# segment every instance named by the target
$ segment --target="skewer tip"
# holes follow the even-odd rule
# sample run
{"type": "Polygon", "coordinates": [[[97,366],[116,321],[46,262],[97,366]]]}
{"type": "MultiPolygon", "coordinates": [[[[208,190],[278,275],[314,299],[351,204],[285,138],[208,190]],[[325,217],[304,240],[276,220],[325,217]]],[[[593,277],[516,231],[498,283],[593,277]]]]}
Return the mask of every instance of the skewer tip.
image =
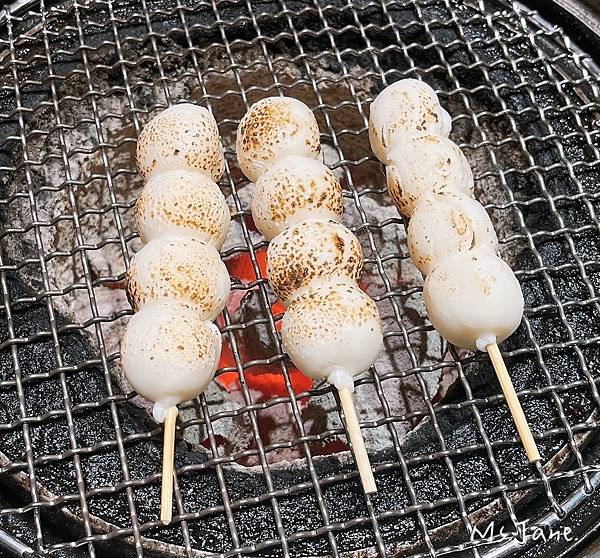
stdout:
{"type": "Polygon", "coordinates": [[[378,491],[369,458],[365,446],[354,404],[351,391],[347,388],[343,388],[338,390],[345,418],[346,425],[355,460],[360,476],[363,489],[366,494],[372,494],[378,491]]]}
{"type": "Polygon", "coordinates": [[[163,457],[163,464],[161,486],[161,508],[160,519],[163,525],[168,525],[172,519],[172,502],[174,478],[174,459],[175,429],[178,412],[177,406],[167,408],[164,426],[163,457]]]}
{"type": "Polygon", "coordinates": [[[530,428],[508,372],[503,358],[501,354],[497,342],[489,343],[486,348],[491,360],[504,394],[522,443],[530,463],[534,464],[542,460],[536,443],[534,439],[530,428]]]}

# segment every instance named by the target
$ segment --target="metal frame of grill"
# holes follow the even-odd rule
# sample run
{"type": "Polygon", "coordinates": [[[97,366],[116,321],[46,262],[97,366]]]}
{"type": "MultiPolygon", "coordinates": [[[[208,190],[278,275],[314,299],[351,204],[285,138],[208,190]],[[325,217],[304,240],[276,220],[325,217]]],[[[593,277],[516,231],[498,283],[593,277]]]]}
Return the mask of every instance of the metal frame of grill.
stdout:
{"type": "MultiPolygon", "coordinates": [[[[178,466],[175,496],[184,555],[195,555],[188,525],[220,510],[226,517],[232,547],[218,556],[259,555],[272,549],[289,556],[294,542],[324,536],[331,556],[346,555],[338,540],[340,533],[365,525],[373,534],[372,555],[387,556],[395,553],[382,534],[382,520],[415,516],[422,543],[410,556],[437,556],[470,551],[475,556],[505,556],[519,547],[513,538],[492,546],[450,539],[441,543],[428,527],[427,513],[439,506],[457,505],[464,534],[473,533],[469,502],[494,495],[504,504],[507,520],[518,532],[519,514],[511,496],[527,489],[540,489],[550,509],[543,520],[552,526],[587,499],[600,482],[599,462],[588,459],[581,442],[592,439],[598,424],[593,416],[581,424],[570,423],[560,397],[568,388],[586,388],[598,406],[597,378],[587,362],[584,349],[596,346],[600,336],[576,339],[567,316],[571,307],[599,306],[596,289],[588,271],[596,262],[579,257],[572,236],[599,228],[595,204],[599,193],[587,190],[578,175],[578,168],[596,169],[599,158],[597,133],[581,115],[598,108],[598,70],[590,58],[572,45],[562,29],[543,26],[537,14],[507,0],[464,2],[473,11],[468,16],[451,0],[390,0],[323,4],[278,0],[279,14],[261,13],[261,4],[246,1],[158,4],[146,0],[122,10],[116,1],[104,0],[30,9],[32,2],[20,3],[0,14],[6,33],[0,40],[2,91],[14,99],[14,110],[0,115],[16,132],[2,139],[2,176],[19,171],[24,177],[23,191],[0,197],[0,205],[28,203],[32,219],[25,231],[4,221],[0,237],[32,235],[36,256],[33,261],[15,262],[0,252],[0,287],[8,333],[0,346],[9,356],[14,378],[1,380],[0,387],[17,391],[20,414],[0,425],[0,432],[19,431],[26,450],[22,461],[2,460],[3,474],[25,473],[31,483],[29,498],[20,505],[0,508],[0,517],[27,516],[32,520],[36,540],[24,546],[0,532],[3,543],[24,556],[30,545],[42,556],[83,548],[91,557],[104,552],[100,543],[128,540],[135,555],[144,555],[148,537],[161,539],[157,521],[143,524],[137,517],[135,489],[158,485],[158,471],[142,479],[130,478],[127,449],[132,442],[161,438],[159,428],[125,436],[120,413],[132,395],[115,392],[110,374],[119,354],[106,352],[103,326],[130,313],[128,308],[108,317],[99,313],[94,289],[120,281],[124,275],[93,277],[88,254],[111,243],[121,250],[124,264],[128,263],[134,236],[123,223],[135,200],[121,201],[115,192],[114,181],[135,175],[133,167],[115,167],[110,156],[117,147],[105,133],[105,119],[119,118],[139,132],[147,115],[176,101],[170,89],[182,76],[165,70],[165,60],[182,55],[164,50],[165,31],[159,21],[180,22],[165,33],[176,33],[207,107],[235,94],[246,107],[256,93],[287,94],[296,86],[280,80],[277,70],[281,62],[269,50],[275,41],[284,39],[295,56],[287,61],[299,67],[325,124],[324,135],[339,157],[334,167],[344,169],[345,196],[355,204],[359,219],[354,228],[371,254],[366,263],[376,269],[386,290],[374,298],[392,304],[398,327],[386,335],[402,337],[413,367],[402,373],[416,375],[428,409],[415,419],[426,417],[434,424],[439,452],[404,458],[390,414],[360,425],[364,428],[389,428],[395,462],[375,465],[378,474],[400,469],[412,501],[396,511],[379,509],[376,500],[365,496],[365,514],[342,521],[333,520],[323,492],[331,485],[357,477],[351,470],[321,477],[297,403],[300,398],[329,393],[325,385],[317,385],[310,393],[294,394],[270,306],[267,282],[261,274],[245,219],[250,213],[237,193],[240,183],[231,171],[235,155],[228,149],[225,188],[231,191],[246,245],[232,250],[249,252],[258,280],[237,289],[258,289],[265,315],[243,324],[235,323],[225,311],[223,333],[231,341],[246,405],[238,411],[249,417],[265,489],[254,498],[233,499],[222,471],[240,456],[219,455],[212,424],[217,418],[201,396],[196,424],[180,424],[180,430],[200,424],[207,430],[212,457],[203,463],[178,466]],[[536,436],[540,441],[559,433],[565,435],[573,463],[561,470],[532,472],[525,478],[506,480],[494,454],[500,447],[519,447],[515,436],[493,441],[483,426],[479,408],[502,402],[502,395],[475,399],[464,367],[474,360],[452,352],[466,400],[446,405],[433,403],[421,374],[426,371],[411,345],[411,335],[431,328],[426,323],[411,329],[403,322],[402,300],[419,292],[419,285],[400,290],[386,277],[389,264],[408,259],[408,253],[380,254],[372,231],[395,223],[372,223],[362,204],[363,195],[383,196],[382,189],[365,189],[354,183],[352,169],[373,159],[368,152],[361,158],[348,158],[344,152],[344,137],[366,133],[368,99],[356,94],[349,56],[369,61],[365,73],[383,85],[400,77],[419,75],[426,79],[443,70],[452,89],[440,92],[443,103],[450,96],[460,100],[464,112],[453,116],[479,130],[479,139],[460,147],[485,151],[491,162],[490,174],[505,188],[509,202],[487,206],[493,210],[515,212],[521,232],[504,242],[523,242],[538,264],[520,273],[521,277],[537,275],[544,280],[553,299],[525,315],[528,345],[506,352],[509,359],[533,353],[545,370],[544,354],[552,348],[571,348],[578,359],[583,376],[570,384],[555,384],[548,373],[546,386],[519,391],[520,397],[551,393],[562,427],[536,436]],[[60,73],[68,64],[89,87],[85,97],[71,100],[90,102],[89,122],[96,134],[94,151],[101,157],[102,169],[86,181],[101,180],[110,194],[110,205],[79,211],[75,192],[84,185],[71,171],[71,158],[79,153],[64,138],[70,128],[61,106],[70,93],[61,87],[74,75],[60,73]],[[33,140],[54,137],[59,149],[53,154],[64,166],[64,184],[73,211],[61,218],[73,223],[74,247],[71,254],[47,252],[40,232],[51,225],[38,215],[35,167],[45,163],[29,158],[28,149],[33,140]],[[262,444],[256,412],[270,405],[289,403],[299,436],[286,444],[303,448],[308,478],[284,488],[277,488],[267,454],[274,448],[262,444]],[[279,352],[267,363],[278,362],[287,381],[288,395],[265,403],[254,403],[243,371],[262,362],[242,362],[235,332],[259,325],[266,326],[279,352]],[[495,66],[482,59],[478,50],[489,39],[472,40],[463,29],[474,20],[487,28],[532,103],[523,112],[538,120],[545,133],[524,138],[499,92],[514,85],[489,77],[495,66]],[[450,45],[440,42],[436,29],[450,25],[486,82],[481,88],[492,95],[512,127],[511,136],[501,143],[487,137],[478,122],[495,114],[471,106],[477,92],[464,87],[458,73],[470,69],[447,60],[450,45]],[[48,262],[63,256],[79,257],[83,271],[79,281],[66,288],[86,290],[92,318],[84,324],[62,324],[53,301],[66,293],[54,290],[47,273],[48,262]],[[434,459],[442,460],[452,481],[452,497],[436,502],[419,501],[411,479],[411,466],[434,459]],[[458,483],[453,459],[475,450],[484,450],[496,480],[492,491],[464,494],[458,483]],[[436,420],[449,407],[472,410],[482,441],[465,448],[448,448],[436,420]],[[211,468],[216,472],[220,503],[202,510],[188,511],[180,487],[187,473],[211,468]],[[554,195],[545,186],[545,169],[527,153],[531,141],[552,141],[560,156],[555,166],[564,168],[578,192],[554,195]],[[320,58],[306,46],[311,37],[325,38],[339,76],[331,83],[347,92],[349,98],[332,107],[324,99],[314,69],[320,58]],[[270,505],[276,535],[245,547],[236,520],[236,511],[260,502],[270,505]],[[289,534],[282,520],[281,500],[309,490],[318,505],[319,527],[289,534]],[[115,485],[89,489],[81,460],[108,447],[117,450],[123,481],[115,485]],[[91,448],[79,445],[74,415],[99,407],[109,410],[116,436],[91,448]],[[48,501],[36,475],[40,466],[72,459],[78,491],[48,501]],[[36,456],[32,450],[31,431],[58,416],[66,418],[71,449],[59,454],[36,456]],[[50,378],[59,379],[65,408],[34,417],[26,412],[28,383],[50,378]],[[101,533],[89,509],[90,500],[124,494],[132,523],[101,533]],[[71,540],[47,543],[44,532],[48,512],[69,505],[79,506],[82,534],[71,540]],[[72,405],[68,379],[92,365],[102,369],[108,396],[72,405]],[[31,374],[20,365],[20,348],[42,339],[51,340],[57,365],[51,371],[31,374]],[[574,121],[572,134],[583,139],[591,156],[577,161],[565,153],[562,143],[570,138],[553,131],[548,114],[566,110],[574,121]],[[72,364],[65,354],[60,337],[75,330],[92,330],[97,343],[95,357],[72,364]],[[94,90],[95,55],[108,45],[113,50],[122,84],[104,92],[94,90]],[[557,311],[569,338],[556,343],[539,343],[532,333],[530,318],[546,311],[557,311]],[[575,268],[588,290],[582,300],[562,301],[554,285],[556,273],[575,268]],[[161,93],[140,109],[136,91],[146,86],[129,78],[137,64],[152,64],[161,93]],[[536,247],[539,240],[556,235],[566,238],[572,262],[549,267],[536,247]],[[532,54],[545,75],[537,82],[523,73],[507,47],[506,29],[527,46],[523,59],[532,54]],[[94,245],[87,242],[80,222],[93,213],[112,216],[115,234],[94,245]],[[43,305],[50,328],[22,336],[15,325],[15,315],[30,305],[43,305]],[[226,68],[202,70],[202,52],[192,38],[203,31],[214,35],[226,68]],[[530,232],[521,210],[538,204],[551,212],[558,223],[555,230],[530,232]],[[31,89],[44,88],[48,95],[35,105],[50,113],[56,124],[49,130],[31,130],[31,89]],[[41,282],[36,292],[16,293],[10,278],[26,265],[39,266],[41,282]],[[582,200],[589,213],[589,224],[574,226],[564,221],[559,204],[582,200]],[[513,194],[510,175],[533,176],[540,195],[522,200],[513,194]],[[525,168],[504,168],[497,153],[512,142],[526,159],[525,168]],[[347,105],[357,112],[364,125],[353,129],[335,127],[333,114],[347,105]],[[238,90],[216,93],[206,85],[207,72],[227,72],[238,90]],[[247,84],[243,73],[256,66],[266,69],[274,82],[267,89],[247,84]],[[541,108],[531,90],[549,84],[564,103],[541,108]],[[121,96],[128,111],[109,115],[99,108],[98,98],[121,96]],[[340,45],[344,29],[336,26],[337,16],[349,17],[359,46],[340,45]],[[424,45],[406,43],[401,35],[417,24],[429,41],[424,45]],[[240,47],[259,47],[264,59],[248,63],[239,58],[240,47]],[[282,36],[273,37],[263,30],[270,17],[287,27],[282,36]],[[573,480],[577,485],[565,498],[554,497],[555,484],[573,480]],[[391,51],[402,57],[407,67],[393,71],[384,60],[391,51]],[[44,76],[28,80],[25,72],[31,62],[46,65],[44,76]],[[373,33],[388,34],[396,39],[386,50],[374,45],[373,33]],[[397,23],[392,14],[395,9],[410,10],[417,22],[397,23]],[[426,67],[412,56],[421,47],[438,61],[426,67]],[[133,61],[125,54],[130,44],[143,45],[145,56],[133,61]],[[305,14],[319,22],[320,29],[300,28],[297,18],[305,14]],[[211,24],[188,23],[198,9],[210,13],[211,24]],[[77,45],[73,51],[56,49],[63,32],[77,45]],[[102,28],[113,37],[108,43],[95,44],[94,34],[102,28]],[[22,159],[15,165],[3,152],[14,144],[22,159]],[[362,16],[375,9],[383,24],[364,23],[362,16]],[[230,34],[241,27],[254,38],[238,38],[230,34]],[[567,77],[556,71],[565,62],[574,74],[567,77]],[[572,86],[581,91],[580,103],[573,103],[572,86]],[[106,19],[91,19],[97,7],[106,19]]],[[[388,409],[384,379],[373,370],[358,385],[373,385],[383,408],[388,409]]],[[[218,121],[224,133],[231,134],[241,115],[218,121]]],[[[342,435],[342,430],[318,436],[342,435]]]]}

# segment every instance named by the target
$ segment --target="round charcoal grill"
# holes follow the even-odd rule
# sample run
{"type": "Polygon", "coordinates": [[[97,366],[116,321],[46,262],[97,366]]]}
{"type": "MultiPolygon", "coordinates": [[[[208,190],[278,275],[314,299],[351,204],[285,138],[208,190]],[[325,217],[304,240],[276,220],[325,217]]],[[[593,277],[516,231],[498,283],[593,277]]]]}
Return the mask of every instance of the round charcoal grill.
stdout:
{"type": "Polygon", "coordinates": [[[561,556],[587,541],[599,521],[600,439],[598,434],[600,309],[599,116],[594,4],[572,0],[541,6],[542,14],[510,0],[265,0],[89,1],[42,4],[23,1],[0,13],[0,468],[0,543],[7,553],[24,556],[217,556],[222,557],[561,556]],[[142,246],[132,226],[134,202],[142,186],[133,162],[136,139],[145,122],[168,105],[189,100],[210,107],[220,125],[228,168],[221,185],[232,211],[232,232],[221,254],[234,278],[233,298],[219,320],[225,347],[217,378],[202,397],[182,407],[177,433],[174,523],[167,527],[158,522],[162,431],[119,373],[118,340],[131,313],[122,284],[130,256],[142,246]],[[250,188],[237,167],[233,146],[236,126],[250,104],[263,97],[282,94],[297,97],[310,105],[319,121],[326,160],[344,184],[347,223],[357,233],[366,254],[363,288],[376,300],[385,323],[386,349],[372,370],[357,380],[356,403],[380,492],[368,498],[362,493],[333,391],[325,383],[310,384],[284,356],[277,330],[284,310],[275,303],[264,274],[265,241],[254,229],[249,210],[250,188]],[[423,307],[422,280],[407,255],[404,224],[386,194],[383,170],[370,151],[367,135],[368,104],[384,86],[407,76],[431,83],[453,117],[452,139],[461,145],[474,169],[477,197],[487,206],[499,232],[502,254],[519,276],[527,304],[523,324],[501,348],[543,457],[543,468],[529,466],[488,358],[448,347],[432,329],[423,307]],[[566,31],[547,21],[562,21],[566,31]]]}

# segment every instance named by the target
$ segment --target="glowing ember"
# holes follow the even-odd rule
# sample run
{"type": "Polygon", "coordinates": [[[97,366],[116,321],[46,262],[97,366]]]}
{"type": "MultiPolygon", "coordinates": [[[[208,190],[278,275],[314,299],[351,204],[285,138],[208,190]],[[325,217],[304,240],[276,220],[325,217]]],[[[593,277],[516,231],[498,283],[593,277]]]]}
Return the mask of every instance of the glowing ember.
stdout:
{"type": "Polygon", "coordinates": [[[267,277],[266,267],[267,263],[267,252],[266,248],[261,248],[255,251],[256,260],[258,264],[260,276],[257,277],[250,254],[246,252],[239,253],[225,262],[231,276],[246,284],[250,283],[258,279],[267,277]]]}
{"type": "MultiPolygon", "coordinates": [[[[272,363],[253,367],[244,371],[244,378],[248,387],[261,393],[261,400],[267,400],[274,396],[289,396],[285,378],[282,372],[280,364],[272,363]]],[[[231,276],[246,284],[252,283],[258,279],[266,276],[267,251],[263,247],[255,252],[260,275],[257,277],[250,255],[246,252],[238,254],[226,263],[231,276]]],[[[312,385],[312,380],[301,373],[297,368],[289,367],[289,373],[292,390],[296,393],[308,391],[312,385]]],[[[240,390],[238,370],[221,372],[215,379],[223,387],[229,391],[240,390]]],[[[223,345],[219,369],[236,368],[236,361],[229,341],[225,341],[223,345]]],[[[228,305],[229,312],[234,315],[238,312],[246,291],[236,290],[228,305]]],[[[275,325],[278,330],[281,326],[281,317],[285,311],[285,307],[279,302],[274,302],[271,306],[271,311],[277,319],[275,325]]],[[[245,354],[245,344],[239,345],[241,363],[261,356],[252,354],[245,354]]]]}
{"type": "MultiPolygon", "coordinates": [[[[244,371],[244,377],[248,387],[259,392],[264,396],[260,398],[266,400],[273,396],[285,396],[289,395],[281,368],[279,364],[257,366],[244,371]]],[[[312,380],[295,368],[289,368],[289,374],[292,387],[295,394],[307,391],[312,387],[312,380]]],[[[216,380],[220,385],[229,391],[240,390],[239,375],[238,370],[218,373],[216,380]]],[[[230,368],[236,368],[236,362],[230,345],[227,341],[223,345],[219,369],[230,368]]],[[[247,360],[242,354],[241,360],[247,360]]]]}

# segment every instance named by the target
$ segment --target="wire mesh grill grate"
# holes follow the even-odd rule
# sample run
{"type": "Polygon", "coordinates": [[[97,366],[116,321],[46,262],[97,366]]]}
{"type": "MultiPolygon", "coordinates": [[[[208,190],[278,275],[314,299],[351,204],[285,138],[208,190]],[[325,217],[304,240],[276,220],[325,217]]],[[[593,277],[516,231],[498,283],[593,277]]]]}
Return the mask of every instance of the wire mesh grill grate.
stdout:
{"type": "Polygon", "coordinates": [[[102,555],[122,541],[139,557],[150,551],[191,557],[199,550],[216,556],[339,555],[366,548],[372,556],[439,556],[471,550],[476,557],[486,551],[475,528],[497,518],[516,534],[529,514],[522,507],[536,494],[561,514],[560,500],[576,485],[591,493],[599,466],[584,447],[593,445],[600,399],[597,389],[600,246],[598,242],[598,80],[594,62],[571,44],[561,29],[542,26],[536,14],[505,0],[395,0],[321,3],[296,1],[118,2],[101,0],[3,12],[5,29],[0,39],[0,172],[2,178],[0,276],[2,299],[0,404],[1,466],[8,485],[18,487],[19,498],[1,502],[0,526],[30,525],[27,543],[42,555],[102,555]],[[242,306],[224,311],[220,324],[229,352],[218,374],[221,385],[187,406],[179,425],[174,525],[166,529],[158,523],[160,432],[118,382],[118,337],[131,312],[121,285],[127,265],[140,243],[132,227],[134,202],[141,185],[133,161],[136,137],[150,117],[170,104],[186,100],[202,103],[216,114],[228,160],[222,186],[232,209],[233,235],[221,254],[236,278],[233,293],[242,306]],[[352,462],[343,454],[345,435],[331,389],[323,384],[299,390],[295,372],[283,354],[277,328],[282,314],[274,305],[263,268],[265,242],[251,226],[248,188],[237,167],[232,141],[240,118],[254,100],[277,94],[296,96],[311,106],[320,122],[326,160],[343,180],[347,220],[365,248],[366,288],[377,302],[385,319],[386,359],[358,381],[357,395],[362,404],[361,426],[369,442],[381,491],[372,497],[361,495],[352,462]],[[426,319],[422,306],[421,281],[408,258],[402,219],[390,207],[380,166],[370,152],[367,136],[368,105],[380,89],[402,77],[418,77],[433,85],[454,118],[453,134],[474,167],[478,193],[497,225],[503,253],[516,269],[528,303],[523,324],[504,349],[517,387],[548,465],[543,472],[529,469],[497,386],[483,357],[444,347],[426,319]],[[266,397],[256,385],[257,371],[281,375],[279,391],[266,397]],[[72,529],[57,537],[50,527],[61,514],[72,529]],[[226,378],[234,383],[234,395],[224,387],[226,378]],[[403,403],[396,391],[414,394],[403,403]]]}

